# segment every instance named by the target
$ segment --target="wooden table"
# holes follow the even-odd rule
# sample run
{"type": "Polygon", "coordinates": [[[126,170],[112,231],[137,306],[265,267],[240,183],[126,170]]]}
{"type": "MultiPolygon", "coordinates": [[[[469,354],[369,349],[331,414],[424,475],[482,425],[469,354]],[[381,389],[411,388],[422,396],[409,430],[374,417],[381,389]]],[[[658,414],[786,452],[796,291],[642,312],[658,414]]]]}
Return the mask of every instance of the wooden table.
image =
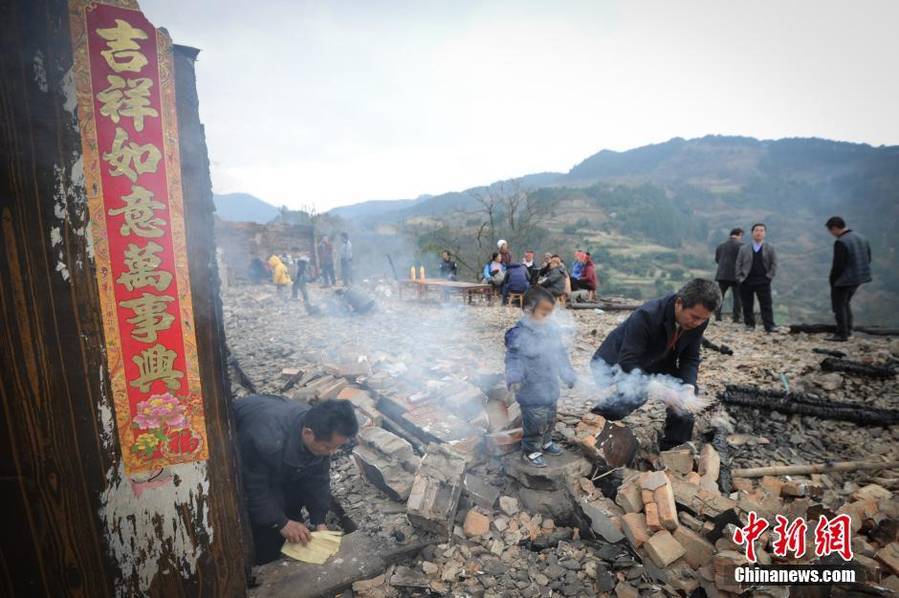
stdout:
{"type": "Polygon", "coordinates": [[[461,295],[468,304],[472,304],[474,297],[479,295],[485,297],[491,304],[495,295],[493,286],[489,284],[464,282],[441,279],[435,279],[415,280],[405,279],[398,281],[399,297],[402,298],[403,289],[414,289],[419,299],[424,299],[429,289],[440,289],[444,294],[455,293],[461,295]]]}

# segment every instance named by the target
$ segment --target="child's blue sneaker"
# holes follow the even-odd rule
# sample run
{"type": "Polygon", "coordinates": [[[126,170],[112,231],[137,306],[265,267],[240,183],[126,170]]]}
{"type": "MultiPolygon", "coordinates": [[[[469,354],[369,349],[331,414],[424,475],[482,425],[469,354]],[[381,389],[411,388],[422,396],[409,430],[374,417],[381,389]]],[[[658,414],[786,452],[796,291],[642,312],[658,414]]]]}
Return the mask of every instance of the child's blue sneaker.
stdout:
{"type": "Polygon", "coordinates": [[[538,452],[534,452],[529,454],[525,453],[522,454],[522,459],[529,464],[534,467],[543,468],[547,466],[546,462],[543,458],[542,453],[538,452]]]}
{"type": "Polygon", "coordinates": [[[550,442],[543,446],[543,452],[550,455],[554,456],[558,456],[564,452],[560,446],[554,442],[550,441],[550,442]]]}

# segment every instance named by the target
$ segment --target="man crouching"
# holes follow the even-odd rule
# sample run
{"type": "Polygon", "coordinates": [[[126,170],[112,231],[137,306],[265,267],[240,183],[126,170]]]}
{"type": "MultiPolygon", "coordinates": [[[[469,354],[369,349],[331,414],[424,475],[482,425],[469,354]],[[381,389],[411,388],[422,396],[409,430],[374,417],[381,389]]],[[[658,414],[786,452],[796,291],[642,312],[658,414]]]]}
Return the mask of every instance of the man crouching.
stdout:
{"type": "Polygon", "coordinates": [[[522,455],[525,461],[536,467],[547,467],[543,454],[559,455],[563,450],[551,440],[555,424],[557,403],[560,397],[559,377],[571,388],[576,383],[576,376],[563,343],[559,327],[549,319],[554,309],[555,299],[549,291],[540,287],[533,287],[524,294],[523,307],[524,315],[515,326],[507,331],[505,337],[506,351],[506,382],[521,407],[523,426],[522,455]]]}
{"type": "Polygon", "coordinates": [[[617,395],[610,396],[592,411],[612,420],[622,419],[647,401],[655,386],[668,406],[664,432],[659,448],[666,450],[692,439],[694,417],[690,410],[677,407],[678,402],[696,404],[694,392],[698,374],[701,341],[710,317],[721,304],[721,292],[713,281],[693,278],[676,293],[645,303],[608,335],[594,355],[592,366],[598,383],[603,384],[606,373],[616,365],[625,375],[637,369],[644,374],[665,374],[674,378],[679,389],[672,390],[642,382],[618,385],[639,389],[636,396],[628,396],[619,388],[617,395]],[[691,396],[685,399],[667,400],[664,395],[681,393],[685,391],[691,396]]]}
{"type": "Polygon", "coordinates": [[[312,406],[273,395],[251,395],[234,402],[242,475],[255,549],[256,565],[276,560],[285,541],[306,544],[311,537],[309,528],[302,521],[301,509],[305,507],[309,515],[309,526],[319,530],[326,529],[324,523],[331,501],[329,468],[330,456],[357,434],[358,424],[351,402],[343,400],[326,400],[312,406]]]}

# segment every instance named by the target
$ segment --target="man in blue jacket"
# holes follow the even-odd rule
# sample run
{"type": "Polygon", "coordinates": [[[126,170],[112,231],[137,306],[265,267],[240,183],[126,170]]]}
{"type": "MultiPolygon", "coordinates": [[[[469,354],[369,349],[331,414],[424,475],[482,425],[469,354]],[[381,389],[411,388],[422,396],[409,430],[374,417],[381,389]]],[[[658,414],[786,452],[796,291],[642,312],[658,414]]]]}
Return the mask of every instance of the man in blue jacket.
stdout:
{"type": "MultiPolygon", "coordinates": [[[[596,375],[617,365],[626,374],[638,369],[645,374],[666,374],[678,379],[685,385],[691,385],[695,390],[698,373],[701,341],[710,317],[720,305],[721,293],[714,281],[694,278],[676,293],[646,303],[636,310],[606,338],[593,356],[593,367],[596,375]]],[[[660,445],[663,451],[691,440],[694,420],[692,414],[668,408],[663,436],[660,445]]],[[[593,409],[611,421],[621,419],[645,402],[645,396],[640,403],[635,404],[612,400],[593,409]]],[[[607,380],[597,380],[602,384],[607,380]]]]}
{"type": "Polygon", "coordinates": [[[244,489],[254,542],[256,565],[276,560],[285,541],[306,544],[311,537],[309,527],[325,530],[325,518],[331,502],[329,469],[330,456],[357,434],[358,425],[352,405],[348,400],[328,400],[320,402],[313,407],[275,395],[251,395],[233,402],[244,489]],[[309,516],[309,526],[302,522],[301,510],[305,506],[309,516]]]}

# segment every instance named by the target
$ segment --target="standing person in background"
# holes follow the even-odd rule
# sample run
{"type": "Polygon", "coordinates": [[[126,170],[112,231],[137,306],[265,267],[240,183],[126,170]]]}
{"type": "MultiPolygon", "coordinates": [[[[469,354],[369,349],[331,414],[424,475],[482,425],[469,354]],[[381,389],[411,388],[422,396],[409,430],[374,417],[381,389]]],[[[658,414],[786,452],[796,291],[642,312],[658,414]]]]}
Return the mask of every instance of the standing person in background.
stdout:
{"type": "Polygon", "coordinates": [[[529,284],[532,285],[536,284],[539,273],[539,267],[535,262],[535,250],[527,250],[521,263],[527,268],[529,284]]]}
{"type": "Polygon", "coordinates": [[[732,289],[733,309],[732,315],[734,324],[741,320],[741,297],[736,275],[736,266],[737,256],[742,245],[743,233],[743,228],[735,228],[730,231],[729,239],[718,246],[715,253],[715,259],[717,266],[716,280],[722,295],[722,303],[716,312],[716,320],[721,320],[724,295],[728,289],[732,289]]]}
{"type": "Polygon", "coordinates": [[[751,243],[744,245],[739,249],[736,262],[736,274],[737,282],[740,287],[745,326],[750,329],[755,328],[754,307],[754,296],[758,297],[763,324],[766,333],[772,333],[775,327],[771,287],[771,282],[776,275],[777,267],[777,258],[773,247],[765,241],[766,233],[766,224],[758,223],[751,228],[752,239],[751,243]]]}
{"type": "MultiPolygon", "coordinates": [[[[574,261],[571,268],[570,273],[573,282],[581,279],[584,266],[584,252],[578,249],[574,254],[574,261]]],[[[576,289],[577,287],[575,283],[571,286],[576,289]]]]}
{"type": "Polygon", "coordinates": [[[349,287],[353,281],[353,272],[352,268],[353,256],[352,245],[346,232],[342,232],[341,235],[340,258],[341,268],[341,273],[345,287],[349,287]]]}
{"type": "Polygon", "coordinates": [[[336,279],[334,269],[334,264],[333,247],[328,236],[324,235],[320,240],[318,249],[322,282],[324,286],[331,286],[336,284],[336,279]]]}
{"type": "Polygon", "coordinates": [[[844,343],[852,333],[853,317],[850,305],[851,300],[860,285],[871,281],[871,252],[869,243],[865,237],[847,228],[845,221],[840,217],[832,217],[826,223],[827,230],[835,237],[832,266],[829,278],[831,289],[831,301],[837,328],[836,333],[825,340],[844,343]]]}
{"type": "Polygon", "coordinates": [[[457,280],[457,266],[456,261],[452,260],[450,252],[448,250],[444,250],[441,257],[442,257],[439,269],[440,274],[443,279],[451,281],[457,280]]]}
{"type": "Polygon", "coordinates": [[[272,255],[268,261],[272,274],[272,282],[276,285],[276,289],[279,294],[292,282],[287,267],[278,256],[272,255]]]}
{"type": "Polygon", "coordinates": [[[308,256],[298,254],[298,248],[293,248],[294,254],[298,256],[295,261],[296,266],[292,289],[292,299],[295,300],[298,298],[298,293],[302,295],[303,301],[307,312],[311,312],[311,306],[307,289],[306,284],[308,280],[308,269],[310,261],[308,256]]]}
{"type": "Polygon", "coordinates": [[[502,263],[507,267],[514,261],[508,245],[507,241],[503,240],[499,240],[497,244],[498,249],[500,254],[502,263]]]}

